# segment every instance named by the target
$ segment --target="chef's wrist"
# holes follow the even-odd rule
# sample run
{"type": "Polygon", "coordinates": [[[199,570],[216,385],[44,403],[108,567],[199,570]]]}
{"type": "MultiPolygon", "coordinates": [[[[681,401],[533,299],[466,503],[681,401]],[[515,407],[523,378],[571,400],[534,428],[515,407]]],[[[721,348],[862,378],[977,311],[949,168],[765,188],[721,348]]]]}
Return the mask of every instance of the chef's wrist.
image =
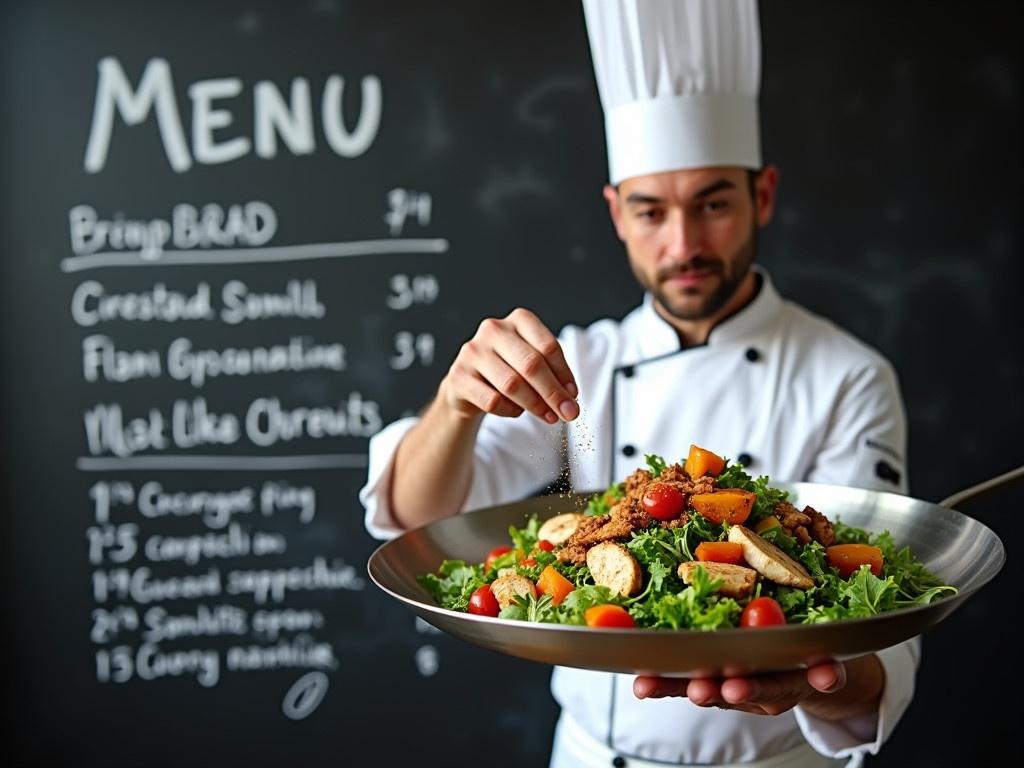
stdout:
{"type": "Polygon", "coordinates": [[[475,430],[485,415],[483,411],[459,395],[449,375],[444,377],[439,386],[437,394],[431,408],[435,414],[436,418],[442,419],[452,425],[464,428],[468,426],[475,430]]]}

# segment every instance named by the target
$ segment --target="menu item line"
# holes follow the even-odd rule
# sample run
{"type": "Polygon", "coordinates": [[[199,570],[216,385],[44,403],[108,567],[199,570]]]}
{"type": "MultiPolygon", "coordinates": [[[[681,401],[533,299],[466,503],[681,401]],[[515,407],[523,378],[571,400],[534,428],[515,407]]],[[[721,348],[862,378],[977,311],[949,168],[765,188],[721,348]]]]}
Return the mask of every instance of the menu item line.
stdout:
{"type": "Polygon", "coordinates": [[[215,455],[110,457],[77,457],[76,468],[81,471],[90,472],[148,470],[168,470],[209,471],[240,470],[268,471],[326,469],[357,469],[367,467],[368,458],[366,453],[326,454],[279,456],[215,455]]]}
{"type": "Polygon", "coordinates": [[[375,255],[416,254],[440,254],[449,251],[449,241],[443,238],[384,238],[380,239],[283,246],[226,249],[178,250],[163,250],[156,259],[151,254],[138,251],[127,252],[109,251],[64,258],[60,265],[62,272],[69,273],[108,267],[149,267],[156,266],[258,263],[280,262],[375,255]]]}

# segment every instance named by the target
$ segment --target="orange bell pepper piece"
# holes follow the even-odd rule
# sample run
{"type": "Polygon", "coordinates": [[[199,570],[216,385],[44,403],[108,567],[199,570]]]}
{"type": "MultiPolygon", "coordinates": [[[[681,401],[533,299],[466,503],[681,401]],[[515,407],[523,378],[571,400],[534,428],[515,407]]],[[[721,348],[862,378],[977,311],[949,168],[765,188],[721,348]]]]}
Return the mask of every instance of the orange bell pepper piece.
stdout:
{"type": "Polygon", "coordinates": [[[537,588],[539,592],[551,595],[553,604],[557,606],[561,604],[565,597],[575,589],[575,585],[558,572],[550,563],[542,572],[537,582],[537,588]]]}
{"type": "Polygon", "coordinates": [[[742,544],[724,541],[722,542],[702,542],[696,547],[695,554],[699,561],[714,562],[732,564],[740,564],[743,560],[743,549],[742,544]]]}
{"type": "Polygon", "coordinates": [[[851,543],[835,545],[826,548],[826,556],[830,565],[838,569],[842,577],[848,577],[859,569],[862,564],[869,564],[872,573],[876,576],[881,576],[884,557],[880,548],[864,544],[851,543]]]}
{"type": "Polygon", "coordinates": [[[736,489],[725,489],[710,493],[702,494],[695,494],[690,497],[690,503],[693,508],[707,519],[717,524],[728,523],[732,525],[742,524],[749,516],[756,498],[755,493],[736,489]]]}
{"type": "Polygon", "coordinates": [[[609,604],[595,605],[585,610],[584,615],[586,624],[591,627],[624,628],[635,627],[635,622],[627,611],[620,606],[609,604]]]}
{"type": "Polygon", "coordinates": [[[684,470],[693,480],[706,474],[716,476],[725,468],[725,460],[712,452],[692,444],[687,458],[684,465],[684,470]]]}

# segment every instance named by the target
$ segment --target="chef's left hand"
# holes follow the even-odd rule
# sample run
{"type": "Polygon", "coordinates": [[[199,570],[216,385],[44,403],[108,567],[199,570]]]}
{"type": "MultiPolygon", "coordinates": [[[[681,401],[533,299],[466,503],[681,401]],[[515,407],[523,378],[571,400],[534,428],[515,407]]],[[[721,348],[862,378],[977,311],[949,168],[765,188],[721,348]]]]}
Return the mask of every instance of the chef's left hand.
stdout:
{"type": "Polygon", "coordinates": [[[640,699],[671,696],[686,697],[695,705],[706,707],[712,706],[762,715],[779,715],[799,704],[809,714],[828,720],[839,720],[876,711],[884,685],[884,670],[876,655],[872,654],[844,662],[828,662],[797,671],[742,677],[712,678],[683,678],[637,677],[633,686],[634,695],[640,699]]]}

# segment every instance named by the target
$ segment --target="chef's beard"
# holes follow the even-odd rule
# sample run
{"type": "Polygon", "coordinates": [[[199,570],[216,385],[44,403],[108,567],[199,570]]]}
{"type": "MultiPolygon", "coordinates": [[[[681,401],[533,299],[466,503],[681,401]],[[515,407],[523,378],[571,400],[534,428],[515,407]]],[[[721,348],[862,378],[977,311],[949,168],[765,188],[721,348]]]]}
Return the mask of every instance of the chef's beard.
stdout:
{"type": "Polygon", "coordinates": [[[716,258],[696,255],[683,266],[676,265],[658,269],[653,285],[643,285],[667,313],[677,319],[687,321],[705,319],[714,315],[732,298],[746,277],[755,259],[757,226],[751,228],[750,237],[742,244],[733,258],[727,261],[716,258]],[[700,297],[696,292],[687,294],[686,300],[673,299],[661,286],[666,279],[696,269],[705,269],[718,278],[718,284],[714,291],[695,303],[694,299],[700,297]]]}

